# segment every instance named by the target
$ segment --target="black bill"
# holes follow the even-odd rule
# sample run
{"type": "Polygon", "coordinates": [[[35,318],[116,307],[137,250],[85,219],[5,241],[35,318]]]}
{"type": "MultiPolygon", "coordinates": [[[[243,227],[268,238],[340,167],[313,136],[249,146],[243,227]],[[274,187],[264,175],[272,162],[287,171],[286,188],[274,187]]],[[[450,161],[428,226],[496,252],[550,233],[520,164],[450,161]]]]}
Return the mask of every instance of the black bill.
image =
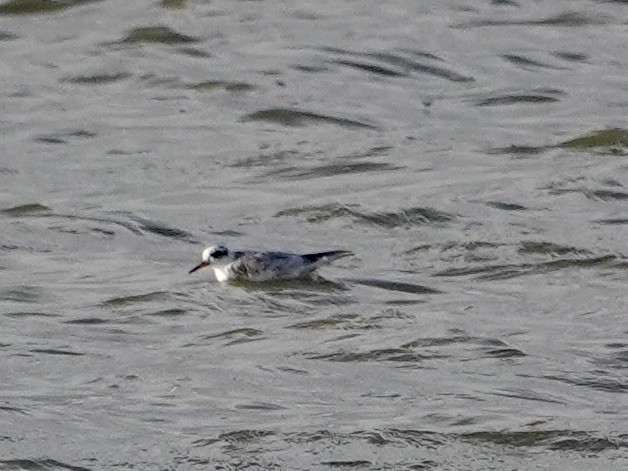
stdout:
{"type": "Polygon", "coordinates": [[[209,262],[205,261],[204,261],[189,271],[189,275],[190,274],[200,269],[209,265],[209,262]]]}

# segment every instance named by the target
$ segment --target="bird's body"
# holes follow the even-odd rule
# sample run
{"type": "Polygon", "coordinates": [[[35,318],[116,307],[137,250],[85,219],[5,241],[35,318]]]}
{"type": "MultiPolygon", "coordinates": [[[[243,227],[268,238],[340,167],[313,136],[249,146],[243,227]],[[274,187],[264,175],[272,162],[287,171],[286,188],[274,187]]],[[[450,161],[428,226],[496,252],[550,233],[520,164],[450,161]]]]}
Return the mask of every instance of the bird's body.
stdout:
{"type": "Polygon", "coordinates": [[[319,266],[352,254],[351,252],[339,250],[308,254],[299,254],[276,251],[255,251],[249,250],[233,251],[223,246],[212,246],[205,249],[202,254],[202,263],[190,271],[190,273],[207,266],[212,268],[218,281],[260,281],[283,280],[300,278],[311,275],[319,266]]]}

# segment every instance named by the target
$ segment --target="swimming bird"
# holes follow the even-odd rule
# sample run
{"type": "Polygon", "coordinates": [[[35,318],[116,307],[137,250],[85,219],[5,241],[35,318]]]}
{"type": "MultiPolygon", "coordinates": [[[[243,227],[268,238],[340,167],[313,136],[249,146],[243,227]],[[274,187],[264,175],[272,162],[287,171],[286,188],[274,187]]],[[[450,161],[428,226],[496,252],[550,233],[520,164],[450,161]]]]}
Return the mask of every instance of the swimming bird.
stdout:
{"type": "Polygon", "coordinates": [[[350,251],[338,250],[306,254],[289,253],[277,251],[261,251],[245,250],[233,251],[224,246],[209,246],[203,250],[201,263],[188,272],[192,273],[204,267],[212,268],[218,281],[264,281],[294,279],[310,275],[320,266],[346,256],[353,255],[350,251]]]}

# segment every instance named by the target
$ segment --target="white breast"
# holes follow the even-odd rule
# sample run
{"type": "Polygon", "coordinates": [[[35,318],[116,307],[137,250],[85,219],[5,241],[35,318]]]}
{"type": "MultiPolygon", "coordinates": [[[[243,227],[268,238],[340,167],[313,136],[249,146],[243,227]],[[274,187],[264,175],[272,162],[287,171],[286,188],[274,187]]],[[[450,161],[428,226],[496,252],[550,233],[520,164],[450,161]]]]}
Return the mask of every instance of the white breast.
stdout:
{"type": "Polygon", "coordinates": [[[216,277],[216,278],[219,282],[223,282],[227,280],[229,277],[227,269],[224,267],[217,266],[213,266],[214,273],[216,277]]]}

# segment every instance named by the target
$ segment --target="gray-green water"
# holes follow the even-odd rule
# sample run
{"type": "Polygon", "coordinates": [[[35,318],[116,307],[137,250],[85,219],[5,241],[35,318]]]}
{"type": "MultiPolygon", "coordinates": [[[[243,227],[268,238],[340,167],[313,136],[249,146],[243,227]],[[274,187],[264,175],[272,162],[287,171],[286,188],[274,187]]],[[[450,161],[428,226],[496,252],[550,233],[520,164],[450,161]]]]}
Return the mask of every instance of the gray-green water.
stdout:
{"type": "Polygon", "coordinates": [[[624,1],[456,2],[94,1],[11,0],[0,4],[0,468],[9,470],[192,469],[514,469],[625,470],[628,466],[628,244],[628,11],[624,1]],[[344,248],[357,254],[321,271],[327,281],[224,286],[201,274],[187,275],[208,243],[224,243],[234,247],[304,251],[344,248]]]}

